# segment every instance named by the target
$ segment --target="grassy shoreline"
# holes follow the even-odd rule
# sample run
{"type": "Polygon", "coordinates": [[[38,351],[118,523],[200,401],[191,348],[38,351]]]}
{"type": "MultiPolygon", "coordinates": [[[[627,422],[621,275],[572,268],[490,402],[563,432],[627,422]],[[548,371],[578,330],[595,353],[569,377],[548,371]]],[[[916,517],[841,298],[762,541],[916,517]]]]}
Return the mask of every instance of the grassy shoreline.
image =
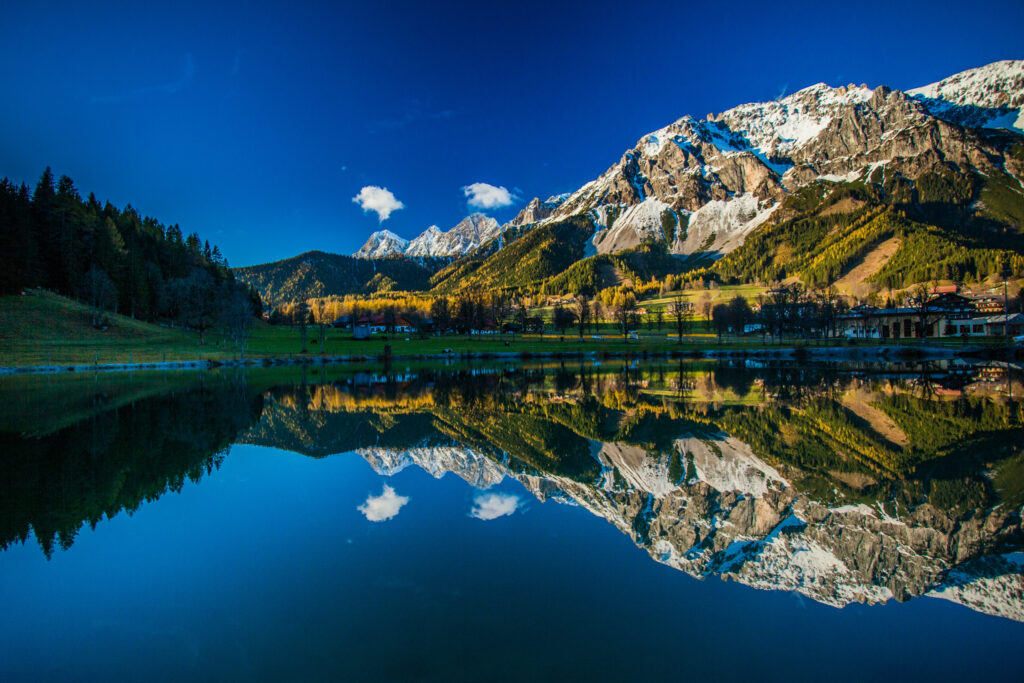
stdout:
{"type": "MultiPolygon", "coordinates": [[[[401,335],[355,340],[348,331],[328,328],[326,342],[321,349],[316,326],[308,326],[305,353],[299,328],[255,324],[244,357],[247,364],[357,362],[389,356],[394,359],[441,359],[459,357],[528,358],[548,355],[598,357],[663,355],[674,356],[699,356],[738,353],[827,353],[858,356],[939,353],[999,348],[1001,340],[970,340],[969,345],[959,339],[902,340],[898,342],[860,341],[855,344],[836,339],[797,339],[765,340],[760,337],[718,338],[690,320],[681,341],[668,331],[641,330],[636,339],[624,340],[611,323],[600,326],[598,334],[565,334],[485,336],[446,335],[423,338],[401,335]]],[[[210,331],[203,346],[194,331],[165,327],[114,315],[105,330],[93,329],[87,306],[52,294],[40,293],[29,296],[0,298],[0,372],[79,371],[158,368],[206,367],[219,364],[242,364],[243,354],[219,331],[210,331]]]]}

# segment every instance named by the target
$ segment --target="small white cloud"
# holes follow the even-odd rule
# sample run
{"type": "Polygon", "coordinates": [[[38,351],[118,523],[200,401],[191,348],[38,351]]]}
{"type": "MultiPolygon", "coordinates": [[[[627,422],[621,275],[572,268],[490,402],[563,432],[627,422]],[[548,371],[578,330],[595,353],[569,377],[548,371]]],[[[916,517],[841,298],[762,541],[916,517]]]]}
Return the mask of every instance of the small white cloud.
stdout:
{"type": "Polygon", "coordinates": [[[483,520],[491,520],[512,514],[519,508],[520,500],[518,496],[509,494],[487,493],[474,497],[474,505],[470,512],[471,517],[483,520]]]}
{"type": "Polygon", "coordinates": [[[475,208],[486,209],[498,208],[511,205],[515,197],[504,186],[498,187],[485,183],[477,182],[462,188],[465,195],[468,199],[468,205],[475,208]]]}
{"type": "Polygon", "coordinates": [[[352,201],[360,205],[364,212],[373,211],[377,213],[380,222],[387,220],[392,212],[404,208],[404,204],[397,199],[392,192],[385,188],[376,186],[364,186],[352,201]]]}
{"type": "Polygon", "coordinates": [[[392,487],[385,485],[382,494],[378,496],[369,496],[365,502],[357,508],[369,521],[374,522],[386,521],[396,516],[404,505],[408,503],[409,497],[397,495],[392,487]]]}

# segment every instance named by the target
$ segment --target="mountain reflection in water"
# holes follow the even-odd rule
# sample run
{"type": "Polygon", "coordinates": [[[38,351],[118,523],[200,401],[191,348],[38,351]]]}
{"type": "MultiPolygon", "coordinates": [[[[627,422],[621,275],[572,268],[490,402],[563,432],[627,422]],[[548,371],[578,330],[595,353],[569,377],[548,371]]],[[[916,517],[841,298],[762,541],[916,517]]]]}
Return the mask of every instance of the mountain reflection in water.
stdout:
{"type": "MultiPolygon", "coordinates": [[[[1024,479],[1020,372],[1008,366],[827,366],[687,361],[661,364],[563,365],[449,368],[374,374],[309,370],[283,378],[272,373],[218,374],[182,380],[181,387],[95,393],[83,387],[73,424],[4,425],[0,438],[5,455],[0,480],[0,545],[27,541],[31,529],[46,554],[70,547],[79,528],[144,504],[219,466],[232,442],[270,446],[319,458],[354,451],[384,476],[414,465],[438,478],[450,471],[482,491],[507,478],[515,478],[537,498],[578,505],[607,520],[658,561],[697,577],[716,575],[758,588],[794,591],[832,606],[933,595],[994,615],[1024,621],[1024,536],[1021,519],[1024,479]]],[[[500,516],[519,502],[477,495],[473,514],[500,516]]]]}

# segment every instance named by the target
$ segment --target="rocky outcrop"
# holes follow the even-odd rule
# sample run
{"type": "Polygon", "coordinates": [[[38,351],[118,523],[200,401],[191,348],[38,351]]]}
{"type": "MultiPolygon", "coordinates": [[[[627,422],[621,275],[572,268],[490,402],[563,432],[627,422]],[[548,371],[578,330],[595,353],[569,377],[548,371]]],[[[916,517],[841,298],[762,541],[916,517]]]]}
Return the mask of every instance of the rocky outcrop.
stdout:
{"type": "Polygon", "coordinates": [[[1001,128],[1024,134],[1024,60],[1005,60],[953,75],[938,82],[907,91],[909,95],[922,102],[931,115],[965,126],[974,127],[1001,128]]]}
{"type": "Polygon", "coordinates": [[[564,201],[568,195],[551,196],[543,201],[536,197],[527,204],[505,227],[513,226],[518,227],[527,225],[539,222],[549,217],[564,201]]]}

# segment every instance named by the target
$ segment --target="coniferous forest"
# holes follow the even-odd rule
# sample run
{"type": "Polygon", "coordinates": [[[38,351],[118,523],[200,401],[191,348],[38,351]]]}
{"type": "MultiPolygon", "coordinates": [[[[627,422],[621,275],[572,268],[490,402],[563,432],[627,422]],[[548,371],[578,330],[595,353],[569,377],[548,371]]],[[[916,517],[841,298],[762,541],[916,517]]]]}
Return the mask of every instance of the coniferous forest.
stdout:
{"type": "Polygon", "coordinates": [[[231,308],[258,315],[262,306],[256,289],[237,280],[219,249],[193,233],[185,236],[177,223],[166,226],[152,217],[142,217],[130,204],[120,210],[108,202],[101,204],[93,193],[83,200],[70,177],[63,175],[57,181],[48,166],[33,190],[5,179],[0,180],[0,294],[17,294],[27,288],[41,287],[87,303],[96,311],[93,324],[100,325],[107,310],[145,321],[170,320],[201,330],[231,308]]]}

